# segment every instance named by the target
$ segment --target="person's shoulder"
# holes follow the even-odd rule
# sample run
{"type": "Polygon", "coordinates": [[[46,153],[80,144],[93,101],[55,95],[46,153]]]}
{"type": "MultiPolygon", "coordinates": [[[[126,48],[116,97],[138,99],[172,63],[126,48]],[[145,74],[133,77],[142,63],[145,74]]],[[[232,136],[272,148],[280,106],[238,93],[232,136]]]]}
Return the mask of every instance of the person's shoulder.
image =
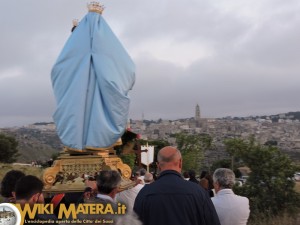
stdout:
{"type": "Polygon", "coordinates": [[[110,200],[99,197],[97,197],[93,198],[90,202],[87,203],[100,204],[108,204],[115,205],[115,202],[110,201],[110,200]]]}
{"type": "Polygon", "coordinates": [[[209,195],[208,194],[206,190],[200,186],[201,185],[193,182],[186,181],[184,180],[185,183],[184,184],[186,191],[192,194],[202,198],[207,198],[205,197],[209,195]]]}
{"type": "Polygon", "coordinates": [[[135,192],[138,192],[146,186],[142,184],[138,184],[133,188],[131,189],[135,192]]]}
{"type": "Polygon", "coordinates": [[[247,197],[238,195],[235,195],[236,199],[238,199],[240,202],[249,203],[249,199],[247,197]]]}
{"type": "Polygon", "coordinates": [[[184,181],[184,185],[186,185],[195,190],[201,191],[202,190],[199,184],[195,182],[183,180],[184,181]]]}
{"type": "Polygon", "coordinates": [[[217,195],[213,196],[215,197],[211,197],[211,201],[212,201],[214,205],[218,204],[218,202],[222,202],[222,199],[219,199],[217,195]]]}
{"type": "Polygon", "coordinates": [[[157,183],[153,182],[153,183],[145,185],[141,185],[143,186],[137,188],[138,192],[138,194],[147,192],[152,190],[156,188],[156,186],[159,186],[159,183],[157,183]]]}

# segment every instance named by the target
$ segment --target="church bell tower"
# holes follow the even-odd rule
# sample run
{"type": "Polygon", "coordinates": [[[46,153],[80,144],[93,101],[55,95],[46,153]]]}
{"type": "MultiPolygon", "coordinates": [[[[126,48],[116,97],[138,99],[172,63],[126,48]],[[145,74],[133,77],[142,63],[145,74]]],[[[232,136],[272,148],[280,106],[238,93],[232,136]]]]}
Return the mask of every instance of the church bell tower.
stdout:
{"type": "Polygon", "coordinates": [[[199,121],[201,117],[200,116],[200,108],[198,104],[196,105],[195,114],[195,120],[198,121],[199,121]]]}

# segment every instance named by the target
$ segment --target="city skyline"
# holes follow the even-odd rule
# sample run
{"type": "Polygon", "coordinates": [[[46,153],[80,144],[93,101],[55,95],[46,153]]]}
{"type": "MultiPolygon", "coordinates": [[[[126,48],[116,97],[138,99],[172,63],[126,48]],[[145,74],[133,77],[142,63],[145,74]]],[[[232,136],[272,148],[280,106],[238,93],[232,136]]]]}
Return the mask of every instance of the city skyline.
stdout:
{"type": "MultiPolygon", "coordinates": [[[[300,111],[298,97],[300,93],[300,77],[298,73],[300,66],[298,62],[300,45],[299,40],[300,32],[298,28],[300,21],[298,14],[300,3],[294,0],[288,2],[267,0],[246,2],[237,0],[221,0],[214,2],[192,0],[187,5],[178,0],[167,0],[162,2],[157,0],[142,2],[131,0],[126,1],[102,0],[105,7],[103,16],[136,64],[136,83],[129,94],[131,98],[130,119],[141,119],[143,114],[146,119],[176,119],[193,117],[196,103],[200,105],[201,117],[208,118],[219,118],[229,116],[271,115],[296,111],[300,111]]],[[[86,1],[76,0],[57,0],[38,2],[30,0],[23,2],[14,0],[1,2],[2,36],[0,58],[0,127],[20,126],[42,121],[51,121],[56,108],[50,78],[50,72],[64,44],[71,33],[72,21],[75,17],[80,21],[87,12],[86,1]]]]}

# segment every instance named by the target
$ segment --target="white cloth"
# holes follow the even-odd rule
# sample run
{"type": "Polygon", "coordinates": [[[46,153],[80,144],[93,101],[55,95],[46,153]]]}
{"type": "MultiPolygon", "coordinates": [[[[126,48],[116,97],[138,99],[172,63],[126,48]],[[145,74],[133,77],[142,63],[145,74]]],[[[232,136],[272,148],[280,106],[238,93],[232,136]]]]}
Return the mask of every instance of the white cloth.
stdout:
{"type": "Polygon", "coordinates": [[[120,202],[126,205],[128,211],[133,211],[133,207],[134,205],[135,199],[140,190],[145,186],[141,184],[137,184],[137,185],[130,189],[122,191],[122,192],[117,193],[116,198],[115,196],[116,202],[120,202]]]}
{"type": "Polygon", "coordinates": [[[99,194],[98,192],[97,197],[98,198],[110,201],[111,202],[115,202],[114,199],[107,195],[99,194]]]}
{"type": "Polygon", "coordinates": [[[222,189],[213,197],[211,199],[214,205],[218,215],[221,225],[246,225],[249,217],[250,211],[249,206],[249,202],[248,198],[236,195],[234,193],[231,189],[222,189]]]}

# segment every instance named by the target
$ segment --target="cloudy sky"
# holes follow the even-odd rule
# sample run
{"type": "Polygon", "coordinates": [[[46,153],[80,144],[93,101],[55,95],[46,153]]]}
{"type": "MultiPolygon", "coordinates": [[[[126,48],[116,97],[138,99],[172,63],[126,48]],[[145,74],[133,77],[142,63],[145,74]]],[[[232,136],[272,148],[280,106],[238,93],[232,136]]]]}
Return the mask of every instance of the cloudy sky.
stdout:
{"type": "MultiPolygon", "coordinates": [[[[267,115],[300,110],[300,62],[300,0],[217,0],[213,1],[203,0],[190,0],[186,1],[176,0],[102,0],[106,8],[103,16],[136,63],[136,82],[131,93],[130,119],[141,119],[143,113],[145,119],[172,119],[185,118],[194,116],[195,106],[199,103],[202,117],[209,118],[232,116],[267,115]]],[[[2,0],[0,4],[1,31],[0,52],[0,127],[19,126],[42,121],[51,121],[56,107],[50,78],[51,69],[70,33],[73,18],[82,19],[87,12],[86,4],[90,1],[78,0],[47,0],[43,1],[29,0],[24,1],[14,0],[2,0]]]]}

